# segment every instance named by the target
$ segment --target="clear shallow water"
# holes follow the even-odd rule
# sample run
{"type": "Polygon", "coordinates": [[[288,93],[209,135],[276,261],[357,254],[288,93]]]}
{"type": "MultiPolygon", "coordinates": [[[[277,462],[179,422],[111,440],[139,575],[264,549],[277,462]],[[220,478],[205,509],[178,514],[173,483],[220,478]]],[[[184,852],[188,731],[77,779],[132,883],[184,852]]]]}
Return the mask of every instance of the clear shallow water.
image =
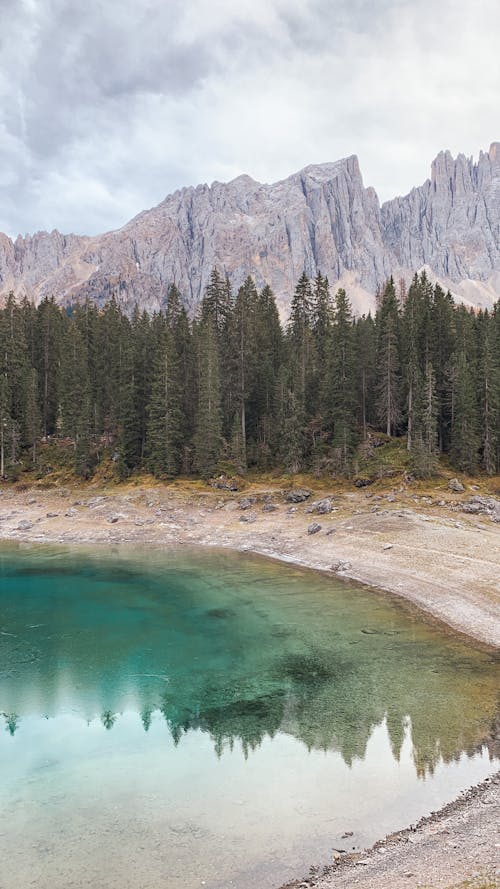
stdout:
{"type": "Polygon", "coordinates": [[[499,669],[492,656],[440,631],[389,598],[317,574],[247,556],[209,551],[91,551],[34,547],[0,548],[0,711],[5,726],[0,735],[0,887],[7,889],[36,885],[38,889],[66,889],[70,886],[136,889],[273,886],[305,873],[311,863],[328,863],[334,848],[358,848],[440,806],[499,767],[486,743],[497,714],[499,669]]]}

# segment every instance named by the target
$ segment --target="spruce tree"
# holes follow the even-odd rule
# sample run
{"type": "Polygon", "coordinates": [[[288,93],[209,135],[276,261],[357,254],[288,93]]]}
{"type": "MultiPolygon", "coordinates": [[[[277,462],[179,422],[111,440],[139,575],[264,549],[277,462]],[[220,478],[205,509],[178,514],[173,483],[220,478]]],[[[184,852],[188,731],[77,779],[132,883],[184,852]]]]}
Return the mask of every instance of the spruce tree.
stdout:
{"type": "Polygon", "coordinates": [[[345,473],[349,472],[350,464],[357,438],[355,363],[355,354],[352,309],[344,289],[339,289],[336,294],[331,341],[331,354],[329,358],[329,367],[331,394],[330,399],[331,408],[332,442],[334,448],[340,457],[340,468],[345,473]]]}
{"type": "Polygon", "coordinates": [[[181,386],[179,376],[179,362],[172,331],[166,326],[161,345],[155,359],[150,403],[148,407],[148,434],[147,439],[148,465],[152,473],[158,477],[171,477],[177,475],[181,466],[183,441],[182,434],[182,405],[181,386]]]}
{"type": "Polygon", "coordinates": [[[478,415],[477,392],[473,374],[465,351],[462,349],[456,357],[454,364],[452,410],[452,437],[450,455],[452,463],[460,470],[472,474],[477,468],[479,460],[479,454],[480,440],[478,424],[478,415]]]}
{"type": "Polygon", "coordinates": [[[401,415],[401,398],[400,394],[401,380],[400,354],[400,321],[399,306],[392,277],[384,289],[376,317],[377,339],[378,413],[379,421],[385,425],[385,429],[388,436],[394,434],[400,421],[401,415]]]}
{"type": "Polygon", "coordinates": [[[429,478],[436,472],[438,463],[438,406],[435,376],[432,364],[428,361],[425,368],[422,384],[419,388],[419,400],[417,406],[411,452],[412,456],[412,467],[416,476],[423,478],[429,478]]]}
{"type": "Polygon", "coordinates": [[[197,331],[198,347],[198,410],[194,442],[195,446],[195,460],[197,470],[204,479],[215,473],[217,463],[221,455],[222,439],[222,420],[220,374],[216,325],[212,318],[208,316],[200,324],[197,331]]]}

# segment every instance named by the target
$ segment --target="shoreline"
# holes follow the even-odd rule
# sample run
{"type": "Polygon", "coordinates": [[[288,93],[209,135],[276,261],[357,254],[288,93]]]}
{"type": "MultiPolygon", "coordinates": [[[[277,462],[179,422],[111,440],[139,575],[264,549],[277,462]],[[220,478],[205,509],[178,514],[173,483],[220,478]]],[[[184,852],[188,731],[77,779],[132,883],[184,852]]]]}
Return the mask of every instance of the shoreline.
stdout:
{"type": "MultiPolygon", "coordinates": [[[[369,586],[378,593],[393,596],[424,619],[440,623],[446,630],[467,636],[474,646],[500,649],[500,525],[486,516],[462,513],[461,499],[451,495],[438,501],[399,489],[383,493],[315,490],[308,500],[294,505],[286,501],[282,490],[257,487],[240,494],[158,484],[153,486],[50,488],[4,486],[0,488],[0,543],[46,545],[207,547],[233,550],[283,562],[369,586]],[[326,514],[311,513],[308,503],[330,497],[333,509],[326,514]],[[307,531],[312,522],[320,524],[320,530],[312,534],[307,531]]],[[[281,889],[349,889],[354,881],[360,889],[402,889],[406,887],[458,887],[465,889],[500,889],[493,871],[500,847],[494,836],[500,808],[500,772],[476,787],[466,791],[440,811],[354,855],[342,855],[326,870],[311,869],[310,875],[281,889]],[[488,881],[462,883],[484,869],[488,881]]]]}
{"type": "Polygon", "coordinates": [[[461,511],[462,500],[454,495],[436,501],[400,490],[384,493],[314,491],[309,501],[295,504],[285,502],[282,489],[260,489],[256,486],[243,494],[159,485],[145,487],[125,485],[111,489],[87,486],[45,489],[34,486],[22,491],[13,486],[0,487],[0,541],[45,544],[121,544],[165,546],[186,545],[227,548],[280,561],[357,582],[405,601],[427,618],[488,648],[500,649],[500,526],[487,515],[471,515],[461,511]],[[332,511],[324,515],[311,512],[309,503],[330,498],[332,511]],[[307,533],[313,522],[321,527],[315,534],[307,533]]]}
{"type": "Polygon", "coordinates": [[[322,868],[311,868],[309,876],[283,884],[279,889],[351,889],[354,881],[359,889],[398,889],[402,887],[450,887],[461,889],[498,889],[500,882],[499,826],[500,822],[500,769],[489,778],[463,791],[457,798],[440,809],[423,817],[416,823],[391,834],[377,841],[370,847],[359,852],[339,855],[332,864],[322,868]]]}

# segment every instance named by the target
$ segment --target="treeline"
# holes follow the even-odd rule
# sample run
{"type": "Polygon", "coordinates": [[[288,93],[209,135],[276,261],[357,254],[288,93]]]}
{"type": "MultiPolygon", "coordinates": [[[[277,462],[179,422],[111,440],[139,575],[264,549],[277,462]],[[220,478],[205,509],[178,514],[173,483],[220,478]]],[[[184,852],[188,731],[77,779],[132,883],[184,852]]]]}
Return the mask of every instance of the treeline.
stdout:
{"type": "Polygon", "coordinates": [[[49,298],[38,306],[9,297],[0,313],[0,476],[37,465],[39,443],[53,437],[68,439],[73,444],[75,472],[88,479],[105,452],[112,454],[121,477],[143,469],[162,479],[188,473],[208,477],[229,463],[242,473],[249,467],[265,470],[278,465],[293,473],[303,470],[349,475],[356,471],[356,450],[373,429],[406,438],[414,473],[423,477],[433,474],[440,452],[460,471],[496,473],[500,467],[500,305],[489,311],[470,311],[453,303],[452,297],[422,275],[415,277],[407,291],[390,280],[378,297],[376,314],[355,318],[344,289],[332,296],[327,279],[320,274],[313,280],[302,274],[293,296],[289,321],[283,329],[271,288],[258,289],[249,277],[234,297],[229,282],[214,269],[197,316],[190,321],[175,285],[170,288],[165,311],[151,316],[136,309],[130,319],[113,298],[102,310],[89,301],[64,312],[49,298]]]}

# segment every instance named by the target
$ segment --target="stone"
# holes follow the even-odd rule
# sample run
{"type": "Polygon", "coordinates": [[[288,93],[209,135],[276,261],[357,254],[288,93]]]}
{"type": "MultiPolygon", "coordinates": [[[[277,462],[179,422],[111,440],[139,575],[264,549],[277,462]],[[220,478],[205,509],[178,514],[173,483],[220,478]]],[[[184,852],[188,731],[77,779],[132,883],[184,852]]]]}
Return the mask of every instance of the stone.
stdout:
{"type": "Polygon", "coordinates": [[[285,501],[292,503],[299,503],[304,502],[309,499],[312,493],[311,491],[303,488],[297,488],[286,492],[285,497],[285,501]]]}
{"type": "Polygon", "coordinates": [[[386,544],[381,548],[385,551],[389,550],[393,548],[393,544],[387,543],[389,544],[386,544]]]}
{"type": "Polygon", "coordinates": [[[346,561],[339,560],[331,564],[330,569],[335,572],[341,572],[349,570],[352,566],[350,562],[346,561]]]}
{"type": "Polygon", "coordinates": [[[312,503],[306,508],[306,513],[315,513],[321,515],[327,514],[332,512],[333,505],[331,498],[326,498],[319,500],[312,503]]]}
{"type": "Polygon", "coordinates": [[[253,498],[244,498],[239,501],[239,508],[242,510],[247,510],[251,508],[255,501],[253,498]]]}
{"type": "Polygon", "coordinates": [[[314,522],[308,525],[307,531],[309,535],[313,535],[321,531],[322,526],[318,523],[314,522]]]}
{"type": "Polygon", "coordinates": [[[458,478],[454,478],[449,481],[448,486],[450,490],[457,493],[461,493],[465,490],[463,485],[458,478]]]}
{"type": "Polygon", "coordinates": [[[225,490],[235,492],[239,490],[240,486],[237,480],[233,478],[229,478],[221,474],[218,478],[209,480],[209,483],[211,487],[221,490],[225,490]]]}
{"type": "Polygon", "coordinates": [[[474,495],[467,501],[459,505],[461,510],[462,511],[469,514],[477,515],[481,514],[488,515],[495,521],[499,521],[496,517],[500,512],[500,501],[493,497],[486,497],[479,495],[474,495]]]}
{"type": "Polygon", "coordinates": [[[33,522],[32,522],[28,520],[22,520],[18,523],[17,530],[24,531],[25,531],[29,530],[33,528],[33,522]]]}
{"type": "Polygon", "coordinates": [[[240,517],[239,521],[241,522],[248,523],[252,523],[256,521],[257,517],[256,513],[252,512],[248,512],[241,516],[240,517]]]}
{"type": "Polygon", "coordinates": [[[77,514],[77,510],[73,508],[69,508],[65,513],[65,517],[75,517],[77,514]]]}
{"type": "Polygon", "coordinates": [[[278,510],[278,508],[275,504],[269,503],[265,503],[262,508],[262,511],[268,513],[273,512],[278,510]]]}
{"type": "Polygon", "coordinates": [[[55,512],[47,512],[46,515],[47,518],[54,518],[59,516],[59,513],[55,512]]]}

